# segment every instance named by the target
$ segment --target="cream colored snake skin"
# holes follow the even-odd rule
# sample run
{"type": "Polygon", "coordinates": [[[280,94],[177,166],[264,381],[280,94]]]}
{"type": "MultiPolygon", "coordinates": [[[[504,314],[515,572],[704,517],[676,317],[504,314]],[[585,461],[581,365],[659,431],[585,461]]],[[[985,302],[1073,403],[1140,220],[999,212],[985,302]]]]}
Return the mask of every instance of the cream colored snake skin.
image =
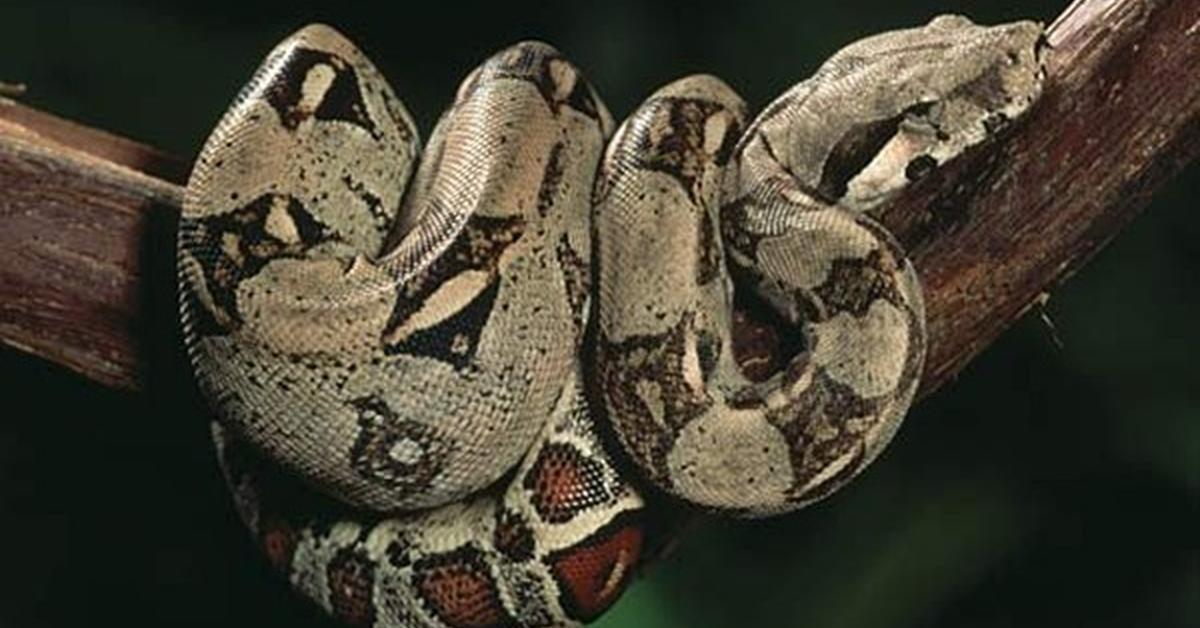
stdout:
{"type": "Polygon", "coordinates": [[[1041,94],[1041,26],[1028,22],[981,28],[958,16],[943,16],[920,28],[890,32],[851,44],[747,123],[746,106],[729,87],[709,75],[684,78],[654,93],[613,135],[610,115],[579,71],[545,43],[524,42],[497,53],[466,78],[422,154],[411,117],[367,58],[328,26],[307,26],[274,49],[209,137],[189,182],[178,236],[182,324],[198,385],[214,409],[213,437],[238,509],[271,562],[295,587],[342,621],[363,626],[461,628],[580,625],[597,617],[623,592],[643,552],[648,512],[642,494],[651,489],[703,509],[751,517],[793,510],[836,490],[874,458],[896,431],[917,387],[927,342],[920,284],[905,251],[868,213],[905,186],[1019,117],[1041,94]],[[734,309],[736,301],[761,313],[752,321],[734,309]]]}

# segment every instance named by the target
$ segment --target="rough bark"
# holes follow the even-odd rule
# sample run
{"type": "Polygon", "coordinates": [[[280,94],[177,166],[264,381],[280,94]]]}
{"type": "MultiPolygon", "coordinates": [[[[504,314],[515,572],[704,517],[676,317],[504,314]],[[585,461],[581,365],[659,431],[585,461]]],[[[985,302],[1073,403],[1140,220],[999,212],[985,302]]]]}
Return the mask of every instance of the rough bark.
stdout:
{"type": "MultiPolygon", "coordinates": [[[[1200,151],[1200,0],[1081,0],[1071,5],[1049,29],[1048,89],[1037,108],[1002,141],[979,148],[911,189],[881,217],[910,249],[926,287],[932,346],[922,391],[928,393],[949,379],[1030,306],[1094,255],[1147,203],[1152,193],[1200,151]]],[[[0,321],[0,341],[65,366],[101,383],[129,389],[144,386],[157,345],[173,343],[173,235],[187,164],[149,147],[0,100],[0,321]]]]}

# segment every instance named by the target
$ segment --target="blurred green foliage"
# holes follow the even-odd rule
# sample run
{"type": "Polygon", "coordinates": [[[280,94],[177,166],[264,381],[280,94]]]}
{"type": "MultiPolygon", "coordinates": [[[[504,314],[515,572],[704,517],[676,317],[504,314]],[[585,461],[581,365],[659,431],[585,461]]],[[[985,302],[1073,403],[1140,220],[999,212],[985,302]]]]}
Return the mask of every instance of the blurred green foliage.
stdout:
{"type": "MultiPolygon", "coordinates": [[[[830,500],[790,516],[756,522],[705,520],[650,570],[599,625],[648,628],[760,626],[846,628],[940,626],[1200,626],[1200,562],[1197,545],[1200,484],[1200,379],[1196,365],[1200,308],[1196,280],[1200,265],[1200,170],[1195,165],[1159,194],[1152,208],[1050,300],[1047,310],[1063,346],[1034,314],[1015,326],[953,383],[917,407],[889,451],[860,480],[830,500]]],[[[492,51],[521,38],[541,38],[556,44],[587,72],[618,117],[671,78],[697,71],[718,73],[758,106],[804,76],[837,47],[869,33],[924,21],[938,12],[963,12],[985,23],[1027,17],[1050,21],[1064,2],[701,2],[652,5],[620,0],[584,5],[529,0],[518,3],[339,3],[208,0],[203,2],[0,2],[0,79],[29,83],[28,103],[189,156],[196,153],[206,134],[268,48],[303,22],[331,22],[361,43],[427,130],[463,75],[492,51]]],[[[326,626],[324,618],[294,597],[258,560],[233,514],[207,444],[204,422],[168,392],[134,397],[108,391],[12,351],[0,351],[6,410],[0,425],[0,536],[7,582],[0,590],[0,626],[73,626],[97,621],[135,626],[326,626]]]]}

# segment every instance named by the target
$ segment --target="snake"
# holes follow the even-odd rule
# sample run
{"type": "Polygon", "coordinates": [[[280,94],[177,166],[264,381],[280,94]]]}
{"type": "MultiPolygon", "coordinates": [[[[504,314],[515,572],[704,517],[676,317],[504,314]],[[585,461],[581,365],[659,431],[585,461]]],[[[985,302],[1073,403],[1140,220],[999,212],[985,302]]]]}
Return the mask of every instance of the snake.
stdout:
{"type": "Polygon", "coordinates": [[[981,27],[961,16],[941,16],[924,25],[853,42],[750,119],[747,103],[713,75],[686,76],[652,93],[619,127],[580,70],[549,44],[526,40],[499,51],[466,76],[423,147],[412,117],[375,66],[353,43],[328,25],[305,26],[272,50],[207,139],[188,182],[178,232],[180,322],[196,384],[210,408],[212,438],[237,511],[274,569],[330,615],[352,626],[443,628],[581,625],[597,618],[620,597],[648,552],[655,509],[676,507],[752,518],[792,511],[835,492],[879,454],[903,421],[919,383],[928,341],[921,283],[902,245],[873,215],[907,185],[1008,127],[1035,103],[1042,85],[1042,27],[1032,21],[981,27]]]}

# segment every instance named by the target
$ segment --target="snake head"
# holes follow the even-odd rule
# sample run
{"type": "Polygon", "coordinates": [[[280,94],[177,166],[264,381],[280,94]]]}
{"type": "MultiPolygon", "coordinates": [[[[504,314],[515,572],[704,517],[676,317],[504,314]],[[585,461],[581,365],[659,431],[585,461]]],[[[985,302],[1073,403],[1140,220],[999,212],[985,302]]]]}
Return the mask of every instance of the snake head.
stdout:
{"type": "Polygon", "coordinates": [[[870,63],[873,81],[849,81],[863,104],[850,109],[868,114],[865,119],[856,119],[834,143],[825,162],[818,190],[846,206],[867,210],[888,199],[903,186],[922,177],[970,147],[990,139],[1024,114],[1040,96],[1045,75],[1042,59],[1045,43],[1043,26],[1035,22],[1023,21],[991,27],[977,25],[962,16],[941,15],[922,27],[888,33],[863,40],[839,52],[826,64],[835,68],[870,63]]]}
{"type": "Polygon", "coordinates": [[[740,151],[751,161],[776,163],[778,167],[762,170],[790,178],[818,203],[866,211],[891,198],[896,192],[967,149],[988,139],[1026,112],[1040,96],[1045,73],[1041,62],[1045,43],[1042,25],[1029,21],[982,27],[961,16],[945,15],[919,27],[888,32],[861,40],[837,52],[808,80],[797,85],[764,109],[743,139],[740,151]]]}

